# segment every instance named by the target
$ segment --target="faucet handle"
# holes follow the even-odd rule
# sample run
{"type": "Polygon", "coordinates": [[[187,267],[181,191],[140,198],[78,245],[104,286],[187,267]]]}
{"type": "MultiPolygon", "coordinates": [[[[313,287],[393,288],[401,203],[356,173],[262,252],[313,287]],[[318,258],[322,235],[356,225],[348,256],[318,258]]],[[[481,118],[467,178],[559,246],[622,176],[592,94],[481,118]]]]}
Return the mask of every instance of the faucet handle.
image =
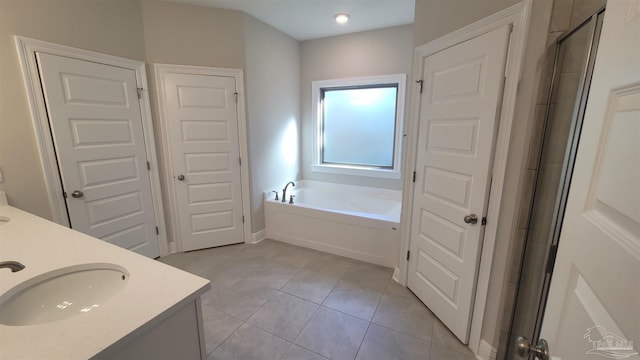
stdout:
{"type": "Polygon", "coordinates": [[[277,200],[275,201],[279,200],[279,194],[278,192],[274,190],[274,191],[271,192],[275,193],[275,199],[273,200],[277,200]]]}
{"type": "Polygon", "coordinates": [[[289,205],[290,204],[294,204],[293,197],[294,199],[295,195],[290,195],[289,205]]]}

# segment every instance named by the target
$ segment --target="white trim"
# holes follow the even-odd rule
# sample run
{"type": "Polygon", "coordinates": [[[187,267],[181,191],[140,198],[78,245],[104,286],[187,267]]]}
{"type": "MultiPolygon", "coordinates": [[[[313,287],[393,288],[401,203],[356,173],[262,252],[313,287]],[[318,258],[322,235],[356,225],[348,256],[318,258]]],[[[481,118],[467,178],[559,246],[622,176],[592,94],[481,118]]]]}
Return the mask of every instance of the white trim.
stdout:
{"type": "Polygon", "coordinates": [[[266,239],[266,228],[252,234],[252,243],[257,243],[265,239],[266,239]]]}
{"type": "MultiPolygon", "coordinates": [[[[516,96],[521,75],[532,4],[532,0],[525,0],[506,9],[416,48],[414,52],[413,71],[414,80],[420,80],[423,68],[423,58],[506,25],[512,24],[512,31],[506,69],[506,78],[503,91],[500,119],[493,160],[492,182],[487,213],[488,220],[485,230],[470,333],[469,348],[475,353],[479,352],[481,343],[480,338],[483,323],[499,217],[502,194],[506,172],[507,157],[515,109],[516,96]]],[[[401,225],[401,254],[405,254],[410,247],[411,212],[413,207],[413,187],[412,176],[417,158],[417,138],[420,109],[420,94],[417,86],[411,89],[411,114],[407,128],[408,142],[404,171],[403,194],[403,207],[401,225]]],[[[400,283],[406,286],[408,271],[408,262],[403,260],[400,264],[400,283]]]]}
{"type": "Polygon", "coordinates": [[[317,165],[311,165],[311,170],[314,172],[330,173],[337,174],[360,176],[394,179],[401,179],[401,174],[400,169],[395,170],[387,169],[380,169],[365,167],[361,167],[345,165],[325,164],[321,164],[317,165]]]}
{"type": "Polygon", "coordinates": [[[496,360],[497,356],[497,349],[493,347],[487,342],[483,339],[480,342],[477,354],[476,353],[476,358],[480,360],[496,360]]]}
{"type": "Polygon", "coordinates": [[[151,164],[150,181],[155,220],[159,230],[158,240],[161,257],[169,253],[167,241],[158,167],[146,76],[146,70],[144,62],[114,56],[18,36],[14,36],[23,76],[42,167],[48,199],[50,204],[54,222],[69,227],[66,204],[62,191],[63,187],[60,179],[53,141],[50,135],[49,122],[39,76],[35,53],[40,52],[129,69],[135,72],[137,87],[144,89],[143,96],[139,99],[147,160],[151,164]]]}
{"type": "Polygon", "coordinates": [[[397,282],[400,283],[401,283],[400,272],[400,268],[396,266],[395,268],[394,266],[394,270],[392,275],[392,279],[397,282]]]}
{"type": "Polygon", "coordinates": [[[157,89],[156,96],[158,104],[159,118],[161,125],[160,130],[164,145],[162,149],[165,161],[165,167],[164,176],[167,181],[167,186],[169,194],[169,220],[172,225],[172,234],[177,251],[182,251],[178,213],[175,188],[172,180],[173,168],[171,145],[168,124],[166,117],[166,106],[163,95],[165,93],[164,74],[168,73],[183,74],[233,77],[238,95],[237,107],[239,152],[242,160],[240,165],[242,209],[244,218],[243,231],[243,242],[248,243],[254,242],[251,231],[250,187],[249,182],[247,127],[243,71],[238,69],[181,65],[163,64],[153,64],[157,89]]]}
{"type": "Polygon", "coordinates": [[[313,161],[311,165],[311,172],[317,172],[392,179],[400,179],[402,174],[401,172],[402,152],[403,148],[402,144],[403,138],[406,90],[406,74],[388,74],[381,75],[312,81],[312,118],[314,126],[313,147],[313,161]],[[320,148],[322,132],[320,118],[322,118],[322,107],[320,103],[320,89],[328,87],[353,86],[384,84],[390,84],[393,83],[398,83],[396,110],[396,120],[395,129],[393,169],[379,169],[372,167],[348,165],[325,164],[321,163],[321,153],[320,148]]]}

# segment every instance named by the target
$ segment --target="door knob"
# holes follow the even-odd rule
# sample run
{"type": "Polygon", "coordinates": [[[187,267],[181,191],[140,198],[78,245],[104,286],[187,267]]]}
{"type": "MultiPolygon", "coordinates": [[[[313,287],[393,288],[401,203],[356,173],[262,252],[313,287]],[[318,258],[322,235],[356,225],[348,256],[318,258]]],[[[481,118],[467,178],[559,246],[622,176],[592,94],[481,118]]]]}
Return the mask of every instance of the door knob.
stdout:
{"type": "Polygon", "coordinates": [[[74,198],[80,198],[84,196],[83,192],[79,190],[76,190],[72,192],[71,195],[74,198]]]}
{"type": "Polygon", "coordinates": [[[527,338],[523,336],[519,336],[516,340],[516,352],[521,358],[525,359],[529,359],[529,355],[533,354],[535,359],[545,360],[549,360],[549,347],[547,342],[544,338],[539,340],[536,346],[531,345],[531,344],[527,338]]]}
{"type": "Polygon", "coordinates": [[[177,178],[179,181],[183,181],[185,178],[185,176],[181,174],[177,176],[177,178]]]}
{"type": "Polygon", "coordinates": [[[464,222],[468,224],[475,224],[478,222],[478,218],[476,214],[471,214],[464,216],[464,222]]]}

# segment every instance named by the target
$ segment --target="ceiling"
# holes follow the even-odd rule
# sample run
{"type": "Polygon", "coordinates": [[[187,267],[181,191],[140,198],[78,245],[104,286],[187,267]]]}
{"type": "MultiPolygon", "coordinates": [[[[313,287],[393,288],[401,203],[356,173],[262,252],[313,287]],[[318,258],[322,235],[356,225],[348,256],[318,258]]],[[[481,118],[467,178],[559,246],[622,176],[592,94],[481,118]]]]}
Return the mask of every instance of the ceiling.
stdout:
{"type": "Polygon", "coordinates": [[[169,0],[175,2],[243,11],[252,16],[274,27],[298,40],[306,40],[343,34],[413,23],[415,0],[169,0]],[[339,25],[334,20],[334,15],[339,13],[346,13],[350,15],[350,20],[347,24],[339,25]]]}

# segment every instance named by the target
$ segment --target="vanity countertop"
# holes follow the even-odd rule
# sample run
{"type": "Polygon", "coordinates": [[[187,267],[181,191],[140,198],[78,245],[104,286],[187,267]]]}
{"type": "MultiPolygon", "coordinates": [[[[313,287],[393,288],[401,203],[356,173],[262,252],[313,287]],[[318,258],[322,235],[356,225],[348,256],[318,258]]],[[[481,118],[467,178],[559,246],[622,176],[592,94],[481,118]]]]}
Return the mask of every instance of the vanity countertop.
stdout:
{"type": "Polygon", "coordinates": [[[192,302],[210,287],[209,281],[65,227],[2,203],[5,195],[0,191],[0,217],[8,217],[9,221],[0,225],[0,261],[14,260],[26,265],[24,270],[13,273],[8,269],[0,269],[0,295],[26,280],[59,268],[88,263],[112,263],[124,267],[129,274],[128,282],[118,293],[94,310],[54,322],[27,326],[9,326],[0,324],[0,359],[87,359],[97,355],[106,348],[123,346],[130,340],[147,331],[187,304],[192,302]]]}

